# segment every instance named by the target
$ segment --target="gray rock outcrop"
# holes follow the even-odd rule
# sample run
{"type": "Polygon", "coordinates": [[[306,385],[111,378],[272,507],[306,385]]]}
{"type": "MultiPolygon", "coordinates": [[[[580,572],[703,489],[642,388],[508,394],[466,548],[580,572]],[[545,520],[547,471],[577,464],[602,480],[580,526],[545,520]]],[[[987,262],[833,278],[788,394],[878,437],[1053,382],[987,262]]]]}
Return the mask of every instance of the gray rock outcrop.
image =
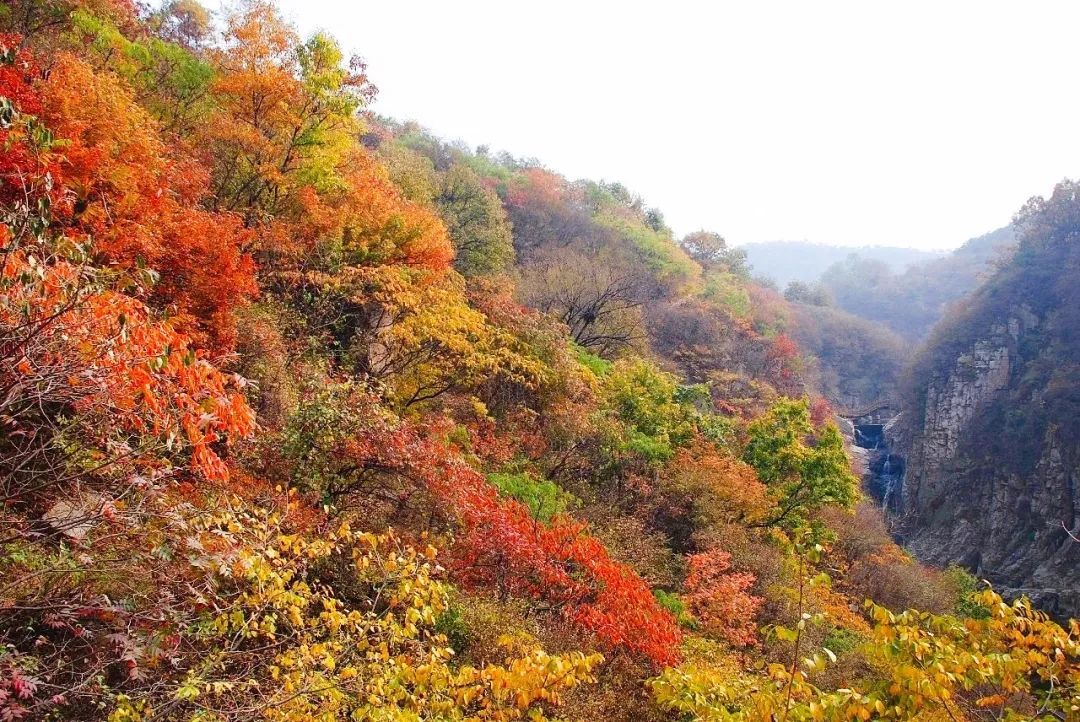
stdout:
{"type": "MultiPolygon", "coordinates": [[[[1080,536],[1080,439],[1066,438],[1052,425],[1027,442],[1019,464],[1000,445],[1001,418],[1006,420],[1023,382],[1022,347],[1039,326],[1040,318],[1022,306],[959,354],[948,369],[925,381],[925,398],[901,440],[908,462],[902,489],[901,531],[908,548],[919,558],[938,565],[960,563],[1007,595],[1024,593],[1052,613],[1076,616],[1080,611],[1080,545],[1069,535],[1080,536]]],[[[1024,403],[1039,404],[1037,388],[1024,403]]]]}

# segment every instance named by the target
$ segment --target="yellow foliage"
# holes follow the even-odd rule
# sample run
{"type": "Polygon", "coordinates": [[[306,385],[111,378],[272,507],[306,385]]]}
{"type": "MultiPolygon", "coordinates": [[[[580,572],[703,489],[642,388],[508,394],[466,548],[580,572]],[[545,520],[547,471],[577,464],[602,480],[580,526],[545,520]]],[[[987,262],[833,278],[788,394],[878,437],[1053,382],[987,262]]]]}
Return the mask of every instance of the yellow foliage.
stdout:
{"type": "MultiPolygon", "coordinates": [[[[872,638],[886,665],[882,678],[870,682],[864,690],[847,688],[825,691],[810,683],[809,676],[824,669],[834,655],[811,653],[792,664],[767,664],[765,676],[741,671],[721,652],[690,657],[679,667],[667,670],[649,683],[655,699],[662,706],[697,721],[742,720],[761,722],[784,720],[813,722],[874,719],[927,720],[1027,719],[1043,716],[1064,720],[1080,720],[1080,626],[1075,621],[1067,631],[1022,599],[1010,604],[989,589],[973,600],[990,613],[986,619],[960,619],[914,611],[896,614],[876,605],[868,605],[874,623],[872,638]]],[[[778,628],[796,642],[797,631],[778,628]]]]}
{"type": "Polygon", "coordinates": [[[379,339],[385,350],[386,372],[391,372],[397,399],[406,406],[435,397],[455,388],[468,388],[495,378],[536,389],[551,373],[540,359],[531,354],[527,345],[511,332],[491,323],[485,315],[467,304],[461,277],[452,272],[444,282],[414,287],[412,294],[398,294],[394,301],[396,320],[379,339]]]}
{"type": "Polygon", "coordinates": [[[562,692],[594,680],[593,671],[603,657],[579,652],[552,656],[531,641],[512,645],[501,664],[455,666],[445,637],[433,631],[437,617],[448,608],[448,588],[436,578],[440,573],[434,548],[418,549],[393,536],[354,532],[346,523],[320,537],[283,533],[279,516],[273,513],[226,511],[193,520],[194,534],[187,544],[192,549],[216,549],[226,539],[228,550],[208,558],[192,557],[202,567],[212,558],[218,577],[213,617],[190,633],[208,649],[202,663],[191,669],[165,699],[117,698],[111,722],[188,718],[195,711],[202,719],[253,718],[282,722],[326,720],[544,720],[546,710],[560,703],[562,692]]]}

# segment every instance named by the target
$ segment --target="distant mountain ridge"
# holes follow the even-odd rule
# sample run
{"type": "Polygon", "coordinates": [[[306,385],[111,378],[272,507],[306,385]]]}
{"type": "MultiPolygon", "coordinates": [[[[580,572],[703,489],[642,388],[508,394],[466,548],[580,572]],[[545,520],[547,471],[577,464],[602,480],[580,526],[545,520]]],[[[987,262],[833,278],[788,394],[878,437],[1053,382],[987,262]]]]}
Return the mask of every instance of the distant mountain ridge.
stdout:
{"type": "Polygon", "coordinates": [[[895,332],[912,341],[922,340],[951,305],[968,296],[994,271],[995,265],[1007,258],[1016,244],[1015,231],[1010,225],[967,241],[950,254],[915,263],[900,271],[890,267],[886,262],[862,255],[851,255],[827,269],[820,277],[820,285],[838,307],[855,315],[884,324],[895,332]]]}
{"type": "Polygon", "coordinates": [[[828,268],[852,255],[883,262],[898,274],[915,263],[941,258],[946,255],[947,251],[928,251],[912,248],[889,246],[843,246],[817,243],[806,241],[772,241],[745,244],[740,247],[745,250],[754,275],[771,279],[782,288],[792,281],[809,283],[817,281],[828,268]]]}

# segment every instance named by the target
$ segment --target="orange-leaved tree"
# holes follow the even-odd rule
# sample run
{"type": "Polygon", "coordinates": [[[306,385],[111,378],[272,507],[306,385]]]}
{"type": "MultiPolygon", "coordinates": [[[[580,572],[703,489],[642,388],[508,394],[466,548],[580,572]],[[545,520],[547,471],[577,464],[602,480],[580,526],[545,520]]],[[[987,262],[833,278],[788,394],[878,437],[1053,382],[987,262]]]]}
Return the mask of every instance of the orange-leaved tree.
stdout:
{"type": "Polygon", "coordinates": [[[131,92],[120,80],[105,72],[97,72],[73,55],[62,54],[54,59],[49,74],[36,85],[41,99],[40,119],[64,147],[55,157],[63,172],[65,202],[54,208],[52,222],[72,241],[93,241],[90,250],[96,262],[129,270],[149,267],[159,272],[163,280],[149,289],[151,305],[183,315],[182,326],[220,351],[230,350],[235,334],[232,310],[256,294],[253,261],[242,249],[250,240],[237,215],[204,211],[198,205],[208,192],[208,176],[193,158],[179,155],[162,134],[157,122],[133,100],[131,92]]]}
{"type": "Polygon", "coordinates": [[[690,572],[685,584],[687,605],[706,633],[716,636],[734,645],[745,646],[756,646],[758,641],[755,617],[764,600],[750,592],[757,578],[750,572],[736,572],[731,570],[731,555],[719,547],[689,556],[690,572]]]}
{"type": "MultiPolygon", "coordinates": [[[[6,51],[0,77],[0,94],[5,110],[1,141],[9,148],[2,169],[0,282],[0,306],[2,414],[6,428],[5,481],[9,497],[93,475],[113,476],[139,459],[154,458],[153,466],[169,465],[162,451],[184,452],[191,469],[213,480],[226,477],[219,441],[249,433],[255,421],[240,392],[237,379],[219,372],[195,347],[174,321],[162,320],[138,297],[152,284],[152,275],[135,267],[99,266],[93,237],[76,220],[87,201],[85,167],[71,158],[102,157],[112,148],[57,141],[49,128],[28,111],[49,108],[48,85],[36,89],[28,81],[34,75],[32,60],[24,53],[6,51]],[[88,457],[73,468],[64,460],[78,446],[88,457]]],[[[157,203],[160,188],[144,188],[124,198],[137,206],[139,191],[152,194],[147,203],[157,203]]],[[[106,207],[113,196],[104,192],[91,196],[106,207]]],[[[123,219],[123,203],[114,216],[123,219]]]]}
{"type": "Polygon", "coordinates": [[[317,34],[304,43],[270,3],[252,0],[237,7],[226,19],[224,44],[211,55],[217,74],[212,90],[218,110],[212,119],[199,129],[200,139],[210,151],[213,168],[213,195],[216,207],[242,213],[248,225],[264,224],[295,202],[297,191],[308,186],[323,191],[341,184],[342,155],[350,148],[357,127],[356,111],[374,96],[375,90],[365,76],[363,63],[355,58],[343,68],[341,51],[329,36],[317,34]]]}

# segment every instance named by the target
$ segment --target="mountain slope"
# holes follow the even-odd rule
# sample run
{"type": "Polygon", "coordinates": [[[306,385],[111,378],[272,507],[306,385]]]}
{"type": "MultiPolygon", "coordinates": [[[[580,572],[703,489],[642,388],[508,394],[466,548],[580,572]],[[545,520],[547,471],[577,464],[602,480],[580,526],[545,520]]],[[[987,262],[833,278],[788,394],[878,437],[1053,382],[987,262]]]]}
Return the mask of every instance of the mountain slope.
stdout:
{"type": "Polygon", "coordinates": [[[951,304],[961,299],[979,286],[994,269],[994,264],[1004,259],[1015,244],[1015,233],[1010,225],[970,240],[947,256],[918,262],[899,272],[879,260],[861,254],[851,256],[827,269],[821,276],[820,283],[839,307],[851,313],[883,324],[911,341],[918,341],[925,337],[951,304]]]}
{"type": "Polygon", "coordinates": [[[905,396],[906,437],[903,443],[909,452],[907,476],[903,485],[903,526],[910,549],[933,563],[960,562],[1001,587],[1032,592],[1047,608],[1074,613],[1080,606],[1080,545],[1069,536],[1080,530],[1080,345],[1080,194],[1076,183],[1062,183],[1049,200],[1032,200],[1020,215],[1021,241],[1014,257],[934,332],[912,369],[905,396]]]}
{"type": "MultiPolygon", "coordinates": [[[[383,125],[366,112],[375,93],[363,67],[324,32],[302,39],[267,0],[241,0],[216,23],[194,0],[171,0],[152,8],[126,0],[27,0],[0,11],[0,549],[0,720],[269,722],[602,720],[627,722],[918,719],[1012,719],[1037,705],[1060,718],[1080,704],[1080,639],[1026,605],[1010,606],[958,570],[938,571],[913,562],[888,536],[878,509],[862,503],[842,436],[820,400],[807,397],[802,353],[785,333],[790,309],[780,294],[750,282],[742,257],[713,232],[676,239],[659,214],[619,184],[569,180],[535,164],[444,143],[410,125],[383,125]]],[[[409,27],[378,28],[409,44],[409,27]]],[[[861,363],[845,343],[827,352],[861,363]]]]}
{"type": "Polygon", "coordinates": [[[906,359],[905,347],[901,339],[884,326],[855,316],[833,307],[792,302],[792,337],[808,355],[809,366],[804,372],[818,390],[838,409],[857,409],[893,395],[906,359]]]}

